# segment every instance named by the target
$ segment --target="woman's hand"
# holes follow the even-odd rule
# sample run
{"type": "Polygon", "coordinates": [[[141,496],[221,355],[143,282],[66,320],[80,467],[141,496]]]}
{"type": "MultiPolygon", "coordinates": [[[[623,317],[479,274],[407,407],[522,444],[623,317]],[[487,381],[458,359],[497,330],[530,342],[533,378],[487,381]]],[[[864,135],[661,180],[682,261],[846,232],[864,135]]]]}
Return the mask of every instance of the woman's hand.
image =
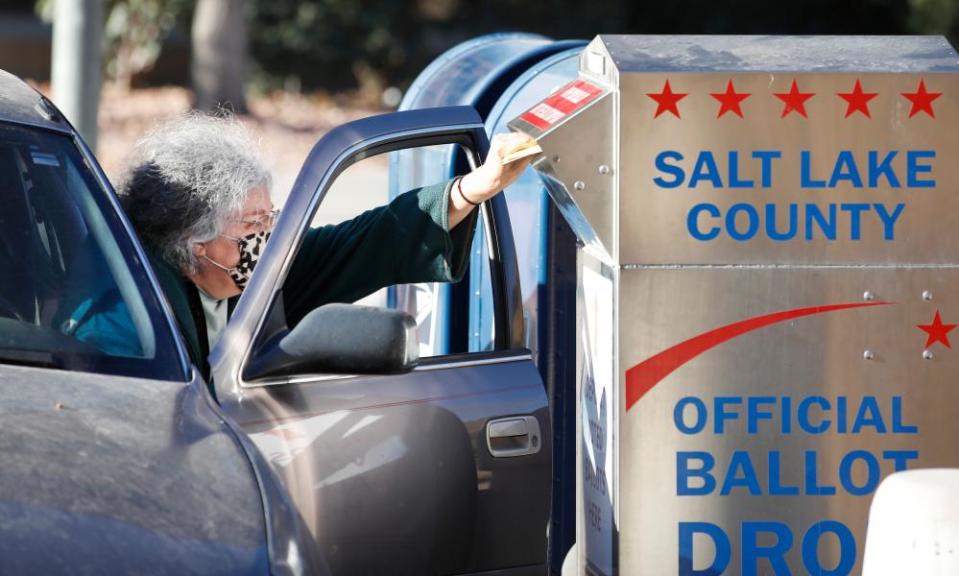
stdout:
{"type": "Polygon", "coordinates": [[[529,164],[532,157],[523,158],[512,162],[506,165],[502,165],[502,159],[509,153],[525,144],[532,144],[534,139],[524,134],[518,133],[496,134],[492,139],[489,153],[484,164],[464,177],[460,185],[462,193],[470,201],[474,203],[480,203],[494,196],[515,181],[523,172],[529,164]]]}

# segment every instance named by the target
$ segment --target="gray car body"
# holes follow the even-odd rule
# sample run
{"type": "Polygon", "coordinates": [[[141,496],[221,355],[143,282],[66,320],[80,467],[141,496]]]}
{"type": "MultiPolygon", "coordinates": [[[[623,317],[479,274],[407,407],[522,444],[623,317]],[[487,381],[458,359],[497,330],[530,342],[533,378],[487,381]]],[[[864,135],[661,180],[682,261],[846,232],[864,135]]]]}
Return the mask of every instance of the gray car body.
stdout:
{"type": "MultiPolygon", "coordinates": [[[[289,502],[287,494],[255,448],[220,411],[189,364],[181,339],[175,338],[184,381],[164,381],[28,367],[0,365],[0,451],[0,569],[1,573],[279,574],[326,573],[300,517],[289,502]]],[[[147,261],[107,181],[89,150],[52,104],[17,78],[0,70],[0,123],[57,132],[73,139],[109,197],[142,263],[147,261]]],[[[176,333],[170,310],[161,297],[168,329],[176,333]]],[[[151,270],[146,267],[152,290],[160,292],[151,270]]]]}
{"type": "Polygon", "coordinates": [[[191,384],[2,365],[0,369],[0,454],[4,454],[0,483],[0,556],[4,573],[217,573],[232,574],[267,573],[267,538],[259,486],[243,448],[191,384]]]}

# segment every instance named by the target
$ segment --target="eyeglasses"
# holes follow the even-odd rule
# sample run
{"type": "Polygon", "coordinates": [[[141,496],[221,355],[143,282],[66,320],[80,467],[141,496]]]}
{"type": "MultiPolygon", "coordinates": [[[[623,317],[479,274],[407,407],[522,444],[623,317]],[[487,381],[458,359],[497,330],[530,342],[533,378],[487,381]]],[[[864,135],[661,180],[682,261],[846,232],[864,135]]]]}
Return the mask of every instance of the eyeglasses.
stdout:
{"type": "Polygon", "coordinates": [[[281,209],[275,209],[270,212],[244,218],[237,220],[236,221],[251,229],[258,230],[271,230],[274,226],[281,212],[281,209]]]}

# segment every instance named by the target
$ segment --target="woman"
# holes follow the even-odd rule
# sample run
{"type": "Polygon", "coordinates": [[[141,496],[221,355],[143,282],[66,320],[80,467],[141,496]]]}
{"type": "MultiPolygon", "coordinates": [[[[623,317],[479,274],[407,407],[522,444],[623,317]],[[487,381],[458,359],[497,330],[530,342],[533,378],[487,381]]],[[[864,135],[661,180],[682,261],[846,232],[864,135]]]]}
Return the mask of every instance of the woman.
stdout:
{"type": "MultiPolygon", "coordinates": [[[[122,204],[146,247],[194,362],[209,380],[208,352],[217,341],[237,297],[245,287],[278,214],[270,199],[271,178],[251,137],[235,119],[192,114],[160,126],[138,144],[138,158],[121,188],[122,204]]],[[[315,307],[332,302],[352,302],[383,287],[399,283],[459,281],[465,271],[476,218],[476,207],[512,183],[528,165],[529,158],[502,166],[501,159],[507,152],[528,142],[528,136],[511,134],[494,136],[487,163],[462,178],[404,193],[387,205],[369,211],[339,225],[310,229],[301,245],[285,283],[283,293],[288,325],[292,326],[315,307]]]]}

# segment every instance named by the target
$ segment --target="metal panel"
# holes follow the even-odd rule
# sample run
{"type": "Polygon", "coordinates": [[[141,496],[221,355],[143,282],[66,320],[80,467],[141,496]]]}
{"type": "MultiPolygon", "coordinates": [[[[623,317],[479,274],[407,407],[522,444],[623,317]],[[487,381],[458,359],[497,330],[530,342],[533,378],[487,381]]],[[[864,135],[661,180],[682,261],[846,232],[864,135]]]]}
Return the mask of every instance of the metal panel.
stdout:
{"type": "Polygon", "coordinates": [[[618,270],[580,250],[578,257],[577,317],[579,324],[577,343],[577,390],[579,401],[577,426],[580,440],[577,450],[577,462],[580,473],[577,484],[577,503],[582,512],[577,523],[577,543],[583,555],[580,567],[601,574],[613,574],[617,565],[616,553],[619,524],[616,516],[617,496],[615,492],[618,461],[617,445],[618,407],[619,397],[617,384],[615,351],[618,336],[615,329],[616,323],[618,270]]]}
{"type": "Polygon", "coordinates": [[[602,35],[597,38],[611,54],[615,68],[622,72],[689,72],[712,73],[722,71],[747,72],[834,72],[838,71],[916,73],[959,71],[959,57],[943,36],[775,36],[691,35],[687,36],[665,35],[602,35]]]}
{"type": "Polygon", "coordinates": [[[545,154],[534,161],[534,168],[541,174],[554,201],[579,238],[605,260],[615,260],[618,211],[614,173],[615,147],[614,109],[616,101],[613,93],[605,92],[589,103],[571,113],[553,126],[542,128],[534,126],[522,117],[511,122],[510,127],[535,136],[543,149],[545,154]]]}
{"type": "Polygon", "coordinates": [[[820,264],[956,263],[955,245],[959,240],[959,229],[951,224],[959,215],[959,164],[950,160],[950,151],[959,149],[959,131],[945,128],[959,123],[958,101],[947,96],[959,93],[959,75],[837,75],[717,74],[630,74],[621,76],[621,148],[624,161],[621,166],[620,262],[626,264],[739,264],[743,263],[820,264]],[[910,118],[911,105],[901,94],[915,92],[921,79],[930,91],[946,94],[933,103],[935,118],[920,113],[910,118]],[[868,103],[871,119],[858,112],[845,119],[848,104],[836,93],[850,93],[859,79],[864,92],[878,94],[868,103]],[[673,92],[689,94],[677,104],[681,118],[666,112],[654,118],[658,106],[646,93],[660,93],[668,79],[673,92]],[[744,118],[729,112],[717,119],[720,104],[710,94],[724,92],[730,80],[736,92],[752,94],[740,104],[744,118]],[[795,112],[781,118],[785,104],[774,94],[788,93],[794,80],[801,92],[816,94],[804,104],[808,119],[795,112]],[[937,182],[933,187],[909,186],[909,160],[932,167],[929,173],[912,173],[917,180],[937,182]],[[832,240],[816,219],[815,210],[836,223],[832,240]],[[765,172],[769,186],[764,186],[763,160],[751,155],[774,153],[765,172]],[[870,163],[879,164],[893,152],[888,171],[869,170],[870,163]],[[683,169],[682,182],[664,167],[656,161],[683,169]],[[848,172],[862,179],[861,185],[840,176],[848,172]],[[882,215],[890,219],[900,204],[903,212],[888,225],[882,215]],[[865,208],[857,218],[849,208],[853,205],[865,208]],[[802,154],[810,156],[808,170],[803,169],[802,154]],[[934,159],[914,154],[935,151],[934,159]],[[855,167],[843,163],[846,156],[854,159],[855,167]],[[680,153],[682,161],[662,155],[680,153]],[[790,212],[795,210],[794,225],[789,225],[790,212]],[[838,169],[835,187],[829,184],[838,169]]]}
{"type": "Polygon", "coordinates": [[[552,120],[523,114],[510,125],[539,137],[545,156],[535,167],[554,182],[553,196],[584,246],[579,258],[580,308],[602,301],[585,289],[599,266],[612,283],[612,320],[597,323],[580,313],[581,432],[579,505],[581,568],[604,574],[858,573],[870,497],[881,477],[900,467],[958,466],[959,397],[947,334],[958,323],[955,219],[959,216],[956,124],[959,58],[942,38],[598,37],[583,52],[579,78],[609,88],[609,95],[571,113],[568,101],[544,110],[552,120]],[[590,212],[590,184],[579,176],[592,170],[597,134],[613,142],[612,225],[602,212],[590,212]],[[613,337],[615,422],[604,421],[591,341],[613,337]],[[612,123],[600,128],[588,111],[613,101],[612,123]],[[597,452],[611,427],[613,463],[601,468],[597,452]],[[602,468],[611,484],[598,507],[594,473],[602,468]],[[614,522],[602,515],[611,501],[614,522]],[[563,149],[561,170],[552,158],[563,149]],[[598,238],[606,250],[590,250],[598,238]]]}
{"type": "Polygon", "coordinates": [[[907,53],[905,41],[887,38],[820,38],[814,43],[792,38],[764,41],[760,50],[752,37],[677,39],[676,45],[702,40],[706,47],[688,54],[726,54],[730,66],[739,62],[748,73],[731,67],[729,72],[695,72],[705,65],[667,50],[659,39],[603,45],[604,36],[589,44],[581,63],[581,76],[610,83],[614,105],[610,126],[589,113],[604,102],[602,98],[544,130],[517,118],[511,125],[540,138],[545,154],[536,169],[561,181],[559,196],[572,224],[587,244],[596,238],[618,264],[823,264],[954,263],[949,247],[959,233],[949,222],[959,215],[954,182],[959,181],[959,165],[948,160],[947,150],[959,149],[959,132],[943,128],[959,121],[954,95],[959,89],[959,61],[950,69],[939,38],[909,39],[914,49],[907,53]],[[622,197],[595,204],[617,212],[610,224],[604,211],[594,211],[597,142],[612,139],[615,167],[608,166],[622,197]],[[774,54],[796,51],[795,73],[785,73],[772,58],[767,72],[754,71],[764,50],[774,54]],[[676,60],[668,73],[646,71],[642,66],[654,46],[676,60]],[[830,49],[834,57],[813,70],[828,69],[830,74],[808,72],[803,47],[812,55],[830,49]],[[796,82],[798,92],[810,95],[801,109],[790,112],[783,98],[796,82]],[[746,96],[737,107],[723,111],[719,98],[727,89],[746,96]],[[908,96],[924,90],[935,95],[927,110],[913,105],[908,96]],[[654,97],[664,92],[668,81],[670,91],[680,96],[673,108],[658,105],[654,97]],[[881,67],[862,64],[865,58],[879,54],[884,47],[891,51],[881,67]],[[846,99],[858,90],[868,98],[858,109],[846,99]],[[597,58],[620,66],[603,65],[601,75],[593,61],[597,58]],[[738,45],[741,58],[723,50],[738,45]],[[550,161],[560,155],[562,166],[550,161]]]}
{"type": "MultiPolygon", "coordinates": [[[[868,478],[867,463],[876,462],[883,477],[895,468],[888,450],[918,451],[918,458],[908,460],[908,468],[959,466],[959,390],[956,386],[957,352],[937,343],[930,348],[932,359],[923,358],[927,334],[916,326],[929,324],[939,310],[945,323],[959,320],[959,268],[867,269],[749,269],[686,268],[629,270],[622,273],[620,287],[623,306],[619,308],[621,398],[626,398],[626,371],[664,350],[681,355],[676,345],[705,332],[772,312],[841,303],[872,303],[876,306],[821,313],[751,331],[695,356],[660,381],[635,404],[620,406],[620,574],[668,574],[677,572],[678,528],[681,522],[709,522],[721,527],[733,544],[728,573],[737,573],[747,541],[739,534],[744,522],[781,522],[794,538],[786,557],[793,573],[816,573],[802,558],[801,544],[810,526],[831,518],[849,527],[861,558],[870,496],[879,477],[868,478]],[[681,451],[703,451],[715,458],[716,489],[708,495],[677,495],[682,476],[677,470],[681,451]],[[754,467],[760,493],[752,496],[742,482],[726,496],[719,495],[736,450],[745,452],[754,467]],[[704,430],[683,434],[675,422],[676,406],[686,397],[701,399],[709,414],[704,430]],[[795,415],[806,398],[827,398],[833,408],[813,407],[812,425],[832,420],[828,431],[807,434],[795,415]],[[725,421],[723,433],[715,434],[717,397],[743,398],[743,404],[728,403],[726,410],[739,416],[725,421]],[[872,412],[859,413],[864,398],[874,398],[886,433],[868,423],[855,432],[853,422],[868,420],[872,412]],[[861,495],[851,495],[838,480],[845,457],[854,459],[850,483],[864,488],[861,495]],[[748,398],[766,398],[757,410],[772,414],[769,419],[751,420],[747,413],[748,398]],[[810,473],[819,486],[835,486],[836,495],[811,495],[810,473]],[[917,433],[896,433],[896,420],[903,426],[918,426],[917,433]],[[839,397],[847,398],[846,418],[838,416],[839,397]],[[793,417],[783,419],[784,398],[790,399],[793,417]],[[771,453],[781,460],[779,474],[768,465],[771,453]],[[789,496],[785,487],[795,487],[799,496],[789,496]],[[847,421],[846,432],[838,431],[841,420],[847,421]],[[901,397],[901,412],[892,404],[901,397]],[[788,420],[792,432],[781,432],[788,420]],[[862,300],[868,291],[874,300],[862,300]]],[[[827,569],[841,564],[837,539],[829,534],[820,543],[820,561],[827,569]]],[[[712,562],[711,546],[705,538],[694,545],[693,562],[700,569],[712,562]]],[[[696,409],[686,406],[684,425],[694,426],[696,409]]],[[[771,567],[765,560],[758,560],[759,574],[771,567]]],[[[739,469],[738,478],[753,477],[739,469]]],[[[762,545],[773,545],[766,533],[762,545]]],[[[691,486],[702,485],[692,474],[691,486]]]]}

